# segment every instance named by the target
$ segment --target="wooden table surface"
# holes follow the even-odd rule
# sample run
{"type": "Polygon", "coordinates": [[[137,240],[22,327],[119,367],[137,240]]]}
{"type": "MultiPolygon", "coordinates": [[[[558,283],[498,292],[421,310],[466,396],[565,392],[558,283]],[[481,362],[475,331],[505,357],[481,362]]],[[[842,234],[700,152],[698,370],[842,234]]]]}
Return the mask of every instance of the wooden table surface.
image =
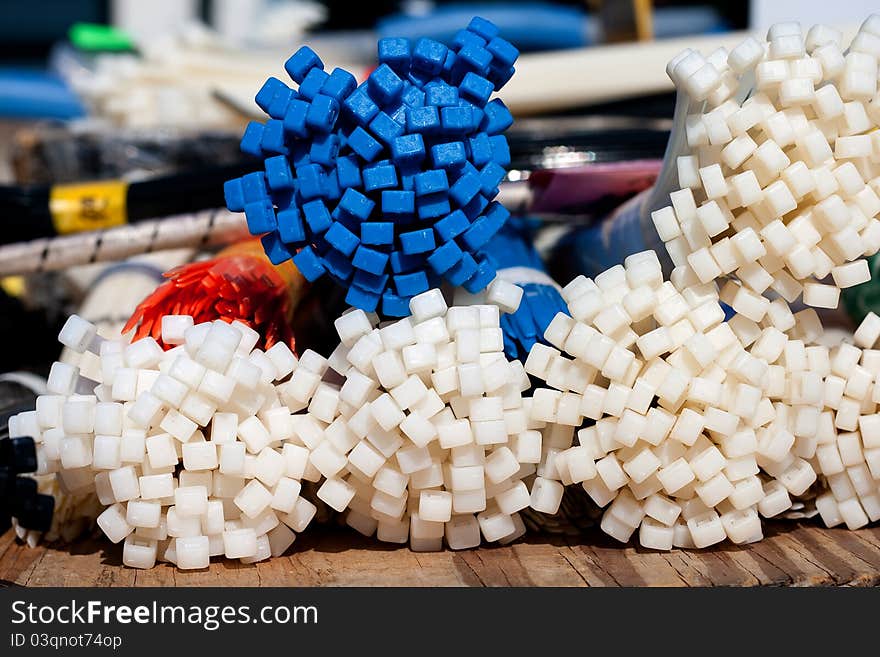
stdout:
{"type": "Polygon", "coordinates": [[[319,529],[299,538],[287,555],[254,565],[216,561],[205,571],[180,571],[164,563],[146,572],[121,566],[121,548],[99,540],[89,540],[65,547],[25,548],[9,531],[0,538],[0,585],[43,586],[533,586],[666,586],[841,585],[872,586],[880,583],[880,527],[854,531],[821,528],[810,522],[766,523],[764,541],[743,547],[726,544],[710,550],[675,550],[666,554],[619,545],[595,530],[576,537],[532,535],[509,547],[489,547],[460,552],[416,553],[404,548],[380,544],[350,531],[319,529]]]}

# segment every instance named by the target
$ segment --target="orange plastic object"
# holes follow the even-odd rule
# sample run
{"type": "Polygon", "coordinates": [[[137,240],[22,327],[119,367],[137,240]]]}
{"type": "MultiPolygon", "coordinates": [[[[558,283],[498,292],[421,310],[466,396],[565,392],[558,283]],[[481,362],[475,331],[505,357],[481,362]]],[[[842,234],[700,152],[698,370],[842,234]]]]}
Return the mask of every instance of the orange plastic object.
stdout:
{"type": "Polygon", "coordinates": [[[213,259],[184,264],[165,273],[167,280],[139,304],[124,328],[123,333],[137,327],[133,339],[151,335],[166,349],[171,347],[161,341],[161,318],[173,314],[191,315],[196,323],[221,319],[228,322],[237,320],[260,332],[261,340],[258,346],[265,349],[280,341],[286,342],[294,350],[295,342],[290,326],[293,311],[303,294],[307,283],[290,261],[278,266],[272,265],[265,256],[259,240],[250,240],[225,248],[213,259]]]}

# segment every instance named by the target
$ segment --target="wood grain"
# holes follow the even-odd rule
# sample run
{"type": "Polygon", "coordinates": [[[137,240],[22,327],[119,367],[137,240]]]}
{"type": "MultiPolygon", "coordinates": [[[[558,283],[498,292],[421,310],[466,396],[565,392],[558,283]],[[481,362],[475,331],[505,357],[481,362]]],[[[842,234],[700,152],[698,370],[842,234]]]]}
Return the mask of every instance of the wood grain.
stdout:
{"type": "Polygon", "coordinates": [[[575,537],[533,535],[513,545],[458,552],[415,553],[406,548],[380,544],[348,531],[319,529],[299,538],[287,555],[254,565],[217,561],[204,571],[180,571],[164,563],[149,571],[132,570],[121,566],[121,547],[93,538],[67,547],[43,546],[31,550],[16,541],[10,531],[0,537],[0,584],[24,586],[504,586],[823,586],[873,586],[880,583],[880,527],[854,531],[821,528],[809,523],[766,523],[766,540],[746,547],[726,544],[711,550],[675,550],[665,554],[617,544],[594,529],[575,537]]]}

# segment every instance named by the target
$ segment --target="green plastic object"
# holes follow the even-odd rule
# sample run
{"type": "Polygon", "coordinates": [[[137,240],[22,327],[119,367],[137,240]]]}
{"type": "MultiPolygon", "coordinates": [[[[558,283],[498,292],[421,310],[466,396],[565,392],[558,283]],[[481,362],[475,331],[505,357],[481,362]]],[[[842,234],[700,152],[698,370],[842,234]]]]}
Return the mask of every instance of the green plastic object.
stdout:
{"type": "Polygon", "coordinates": [[[859,285],[842,290],[842,296],[845,308],[856,325],[858,325],[870,311],[880,314],[880,254],[876,254],[867,259],[871,276],[871,280],[859,285]]]}
{"type": "Polygon", "coordinates": [[[115,27],[102,24],[80,22],[73,25],[69,31],[69,38],[71,42],[77,49],[90,52],[107,51],[119,52],[124,51],[131,51],[135,49],[132,39],[128,33],[115,27]]]}

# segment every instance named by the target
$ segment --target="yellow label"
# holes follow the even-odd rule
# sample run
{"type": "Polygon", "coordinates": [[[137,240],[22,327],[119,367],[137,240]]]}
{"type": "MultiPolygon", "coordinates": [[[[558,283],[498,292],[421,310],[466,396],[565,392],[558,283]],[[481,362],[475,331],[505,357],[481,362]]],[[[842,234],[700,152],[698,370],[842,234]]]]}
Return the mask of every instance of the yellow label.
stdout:
{"type": "Polygon", "coordinates": [[[7,276],[0,279],[0,286],[9,296],[17,298],[22,297],[26,291],[25,280],[23,276],[7,276]]]}
{"type": "Polygon", "coordinates": [[[54,227],[58,235],[103,229],[120,225],[126,223],[126,203],[127,183],[120,181],[103,181],[91,183],[56,185],[52,188],[50,198],[50,210],[54,227]]]}

